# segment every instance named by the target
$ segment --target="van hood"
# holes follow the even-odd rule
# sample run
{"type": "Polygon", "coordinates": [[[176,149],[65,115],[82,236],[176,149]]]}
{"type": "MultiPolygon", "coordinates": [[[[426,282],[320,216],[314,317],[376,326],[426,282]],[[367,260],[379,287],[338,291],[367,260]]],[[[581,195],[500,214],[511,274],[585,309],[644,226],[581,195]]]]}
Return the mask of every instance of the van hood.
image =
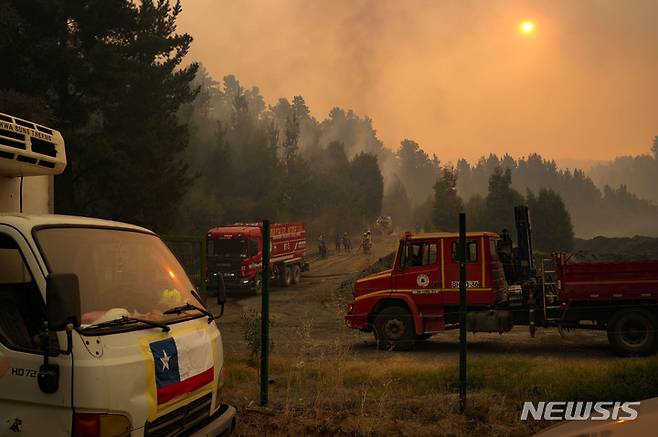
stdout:
{"type": "Polygon", "coordinates": [[[75,403],[77,411],[100,412],[123,414],[130,419],[133,429],[138,429],[146,423],[152,423],[166,414],[185,409],[186,405],[192,402],[199,405],[203,400],[208,406],[199,406],[200,414],[207,417],[221,404],[217,396],[217,387],[220,381],[223,359],[223,348],[221,335],[214,322],[210,324],[205,316],[196,319],[170,324],[170,332],[163,332],[158,328],[154,328],[97,336],[76,335],[74,340],[75,368],[75,403]]]}

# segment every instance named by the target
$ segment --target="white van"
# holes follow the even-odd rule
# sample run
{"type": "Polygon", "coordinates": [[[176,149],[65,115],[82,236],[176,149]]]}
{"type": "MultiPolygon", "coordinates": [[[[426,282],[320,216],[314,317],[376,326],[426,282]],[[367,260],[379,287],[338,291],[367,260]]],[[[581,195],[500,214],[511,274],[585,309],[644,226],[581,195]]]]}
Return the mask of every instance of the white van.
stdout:
{"type": "MultiPolygon", "coordinates": [[[[208,311],[180,265],[158,236],[146,229],[126,224],[95,219],[47,214],[52,208],[52,177],[66,167],[63,139],[57,131],[0,113],[0,435],[99,436],[119,436],[228,435],[235,428],[235,408],[222,403],[223,369],[222,339],[213,314],[208,311]]],[[[222,307],[225,299],[223,290],[217,290],[218,302],[222,307]]]]}

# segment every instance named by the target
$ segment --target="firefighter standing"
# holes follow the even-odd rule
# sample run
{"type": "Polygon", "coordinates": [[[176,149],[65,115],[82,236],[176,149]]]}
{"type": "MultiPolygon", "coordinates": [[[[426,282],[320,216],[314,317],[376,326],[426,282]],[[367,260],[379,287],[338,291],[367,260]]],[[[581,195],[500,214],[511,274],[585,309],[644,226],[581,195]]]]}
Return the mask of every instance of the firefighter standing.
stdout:
{"type": "Polygon", "coordinates": [[[346,253],[350,253],[352,248],[350,240],[347,232],[344,232],[342,241],[344,249],[346,253]]]}
{"type": "Polygon", "coordinates": [[[370,251],[372,245],[371,234],[369,229],[368,231],[364,232],[362,238],[360,249],[363,249],[363,252],[367,254],[371,252],[370,251]]]}
{"type": "Polygon", "coordinates": [[[327,256],[327,249],[323,234],[320,234],[319,239],[318,237],[319,254],[321,258],[326,258],[327,256]]]}

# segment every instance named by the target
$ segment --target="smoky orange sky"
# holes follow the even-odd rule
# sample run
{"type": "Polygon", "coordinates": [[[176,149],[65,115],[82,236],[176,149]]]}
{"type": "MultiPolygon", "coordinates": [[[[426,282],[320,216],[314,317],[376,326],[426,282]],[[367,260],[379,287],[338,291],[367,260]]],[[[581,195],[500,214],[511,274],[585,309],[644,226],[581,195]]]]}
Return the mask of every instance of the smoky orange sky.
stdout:
{"type": "Polygon", "coordinates": [[[603,160],[619,155],[647,153],[658,130],[658,1],[553,0],[549,1],[295,0],[184,0],[179,29],[195,37],[189,59],[201,61],[216,80],[233,73],[246,87],[257,86],[270,105],[280,97],[304,96],[315,117],[322,120],[335,105],[372,117],[379,135],[388,147],[396,149],[403,138],[412,138],[445,161],[465,157],[472,160],[484,154],[507,152],[518,158],[534,151],[555,159],[603,160]],[[527,18],[535,21],[536,31],[530,36],[521,34],[519,24],[527,18]]]}

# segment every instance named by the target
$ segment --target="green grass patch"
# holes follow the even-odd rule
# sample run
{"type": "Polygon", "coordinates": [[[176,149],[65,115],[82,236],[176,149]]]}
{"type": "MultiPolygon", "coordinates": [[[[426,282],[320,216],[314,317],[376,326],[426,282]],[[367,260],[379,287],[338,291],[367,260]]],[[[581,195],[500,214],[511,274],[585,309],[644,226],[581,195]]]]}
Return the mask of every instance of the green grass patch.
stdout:
{"type": "MultiPolygon", "coordinates": [[[[458,363],[421,361],[401,355],[383,355],[381,360],[360,361],[353,358],[326,357],[322,360],[301,362],[297,360],[277,357],[272,360],[271,377],[276,381],[270,388],[271,405],[284,413],[264,421],[275,428],[262,428],[262,423],[256,420],[245,423],[248,430],[244,435],[269,429],[279,429],[281,435],[300,432],[313,434],[316,430],[337,435],[385,435],[388,428],[404,426],[408,435],[528,435],[547,425],[540,422],[520,422],[519,414],[524,401],[613,401],[640,400],[658,396],[658,358],[614,359],[607,361],[560,360],[556,358],[513,356],[501,357],[479,357],[471,359],[468,366],[468,385],[469,407],[466,417],[457,413],[458,363]]],[[[226,396],[240,405],[246,399],[257,399],[258,387],[257,372],[248,361],[229,360],[227,364],[229,381],[226,396]]]]}

